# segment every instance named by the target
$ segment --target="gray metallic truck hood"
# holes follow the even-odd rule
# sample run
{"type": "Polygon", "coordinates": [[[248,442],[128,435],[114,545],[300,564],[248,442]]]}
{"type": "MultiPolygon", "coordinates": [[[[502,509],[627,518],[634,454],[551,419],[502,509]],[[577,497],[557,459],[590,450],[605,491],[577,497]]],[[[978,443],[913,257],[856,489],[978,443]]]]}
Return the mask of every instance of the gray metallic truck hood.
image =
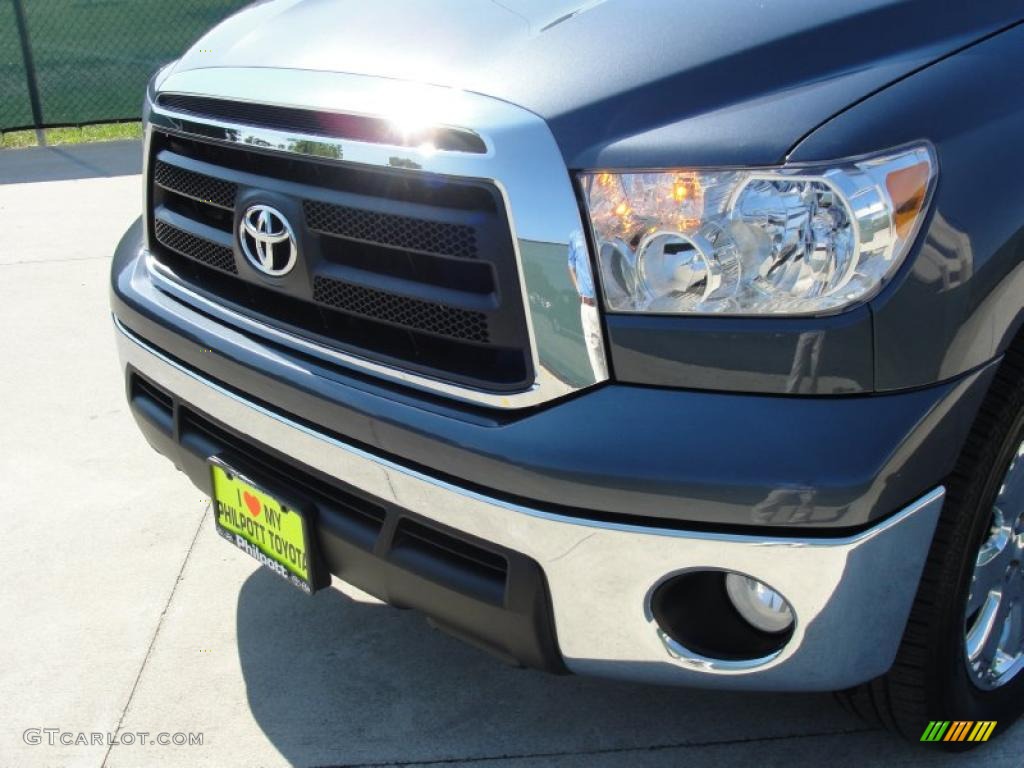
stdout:
{"type": "Polygon", "coordinates": [[[951,3],[922,0],[592,0],[268,0],[234,15],[201,39],[179,64],[177,70],[227,66],[256,66],[348,72],[431,83],[485,94],[524,106],[548,120],[570,167],[642,167],[779,162],[800,138],[851,103],[961,47],[1017,21],[1023,14],[1020,2],[951,3]]]}

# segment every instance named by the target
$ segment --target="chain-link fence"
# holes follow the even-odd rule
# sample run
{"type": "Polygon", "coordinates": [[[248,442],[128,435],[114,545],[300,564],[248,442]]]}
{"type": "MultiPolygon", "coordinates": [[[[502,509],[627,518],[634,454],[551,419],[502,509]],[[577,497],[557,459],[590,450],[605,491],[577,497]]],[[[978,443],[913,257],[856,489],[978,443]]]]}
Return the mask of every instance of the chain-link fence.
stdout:
{"type": "Polygon", "coordinates": [[[20,128],[77,125],[139,118],[144,88],[149,77],[160,65],[177,57],[208,28],[251,0],[0,0],[0,132],[20,128]]]}

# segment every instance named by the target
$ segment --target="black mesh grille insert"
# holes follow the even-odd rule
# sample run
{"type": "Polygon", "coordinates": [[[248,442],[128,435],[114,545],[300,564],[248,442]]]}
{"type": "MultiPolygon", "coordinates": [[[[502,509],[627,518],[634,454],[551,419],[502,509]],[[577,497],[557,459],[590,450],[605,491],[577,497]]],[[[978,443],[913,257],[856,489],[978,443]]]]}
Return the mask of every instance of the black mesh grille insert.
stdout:
{"type": "Polygon", "coordinates": [[[221,271],[237,275],[237,269],[232,249],[191,234],[156,219],[154,223],[154,233],[158,242],[168,248],[180,254],[221,271]]]}
{"type": "Polygon", "coordinates": [[[316,277],[314,283],[314,301],[345,312],[446,337],[480,343],[488,343],[490,339],[486,314],[395,295],[332,279],[316,277]]]}
{"type": "Polygon", "coordinates": [[[233,208],[237,192],[237,184],[194,172],[159,161],[157,161],[154,170],[154,180],[156,184],[170,191],[189,197],[198,201],[229,209],[233,208]]]}
{"type": "Polygon", "coordinates": [[[305,215],[309,228],[322,233],[394,247],[463,258],[474,258],[477,254],[476,234],[473,227],[380,213],[314,201],[305,201],[304,206],[305,215]]]}

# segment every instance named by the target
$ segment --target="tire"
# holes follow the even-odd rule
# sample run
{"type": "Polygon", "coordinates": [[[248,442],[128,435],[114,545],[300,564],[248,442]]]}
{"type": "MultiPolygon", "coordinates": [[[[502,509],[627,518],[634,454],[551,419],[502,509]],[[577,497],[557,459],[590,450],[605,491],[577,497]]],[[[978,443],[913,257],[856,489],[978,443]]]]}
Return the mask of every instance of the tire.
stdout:
{"type": "MultiPolygon", "coordinates": [[[[843,706],[871,724],[882,726],[912,741],[919,742],[931,721],[998,721],[993,738],[1010,728],[1024,712],[1024,671],[997,688],[984,690],[975,683],[965,657],[966,608],[980,548],[993,532],[993,506],[1007,472],[1024,437],[1024,353],[1011,351],[1002,362],[952,475],[946,480],[947,496],[911,614],[893,666],[887,674],[868,683],[836,694],[843,706]]],[[[936,744],[952,752],[975,748],[979,743],[942,741],[936,744]]]]}

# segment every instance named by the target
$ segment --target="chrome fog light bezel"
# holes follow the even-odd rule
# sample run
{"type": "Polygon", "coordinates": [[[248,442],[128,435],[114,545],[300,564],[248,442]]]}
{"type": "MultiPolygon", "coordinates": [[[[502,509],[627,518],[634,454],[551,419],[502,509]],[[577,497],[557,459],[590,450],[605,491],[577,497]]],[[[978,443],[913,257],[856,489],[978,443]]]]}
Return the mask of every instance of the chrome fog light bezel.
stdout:
{"type": "Polygon", "coordinates": [[[670,656],[682,662],[721,671],[748,671],[769,664],[783,653],[796,634],[797,623],[795,619],[782,631],[767,632],[745,618],[735,607],[725,588],[726,577],[735,572],[728,568],[696,567],[673,572],[660,579],[652,586],[645,599],[645,612],[670,656]]]}

